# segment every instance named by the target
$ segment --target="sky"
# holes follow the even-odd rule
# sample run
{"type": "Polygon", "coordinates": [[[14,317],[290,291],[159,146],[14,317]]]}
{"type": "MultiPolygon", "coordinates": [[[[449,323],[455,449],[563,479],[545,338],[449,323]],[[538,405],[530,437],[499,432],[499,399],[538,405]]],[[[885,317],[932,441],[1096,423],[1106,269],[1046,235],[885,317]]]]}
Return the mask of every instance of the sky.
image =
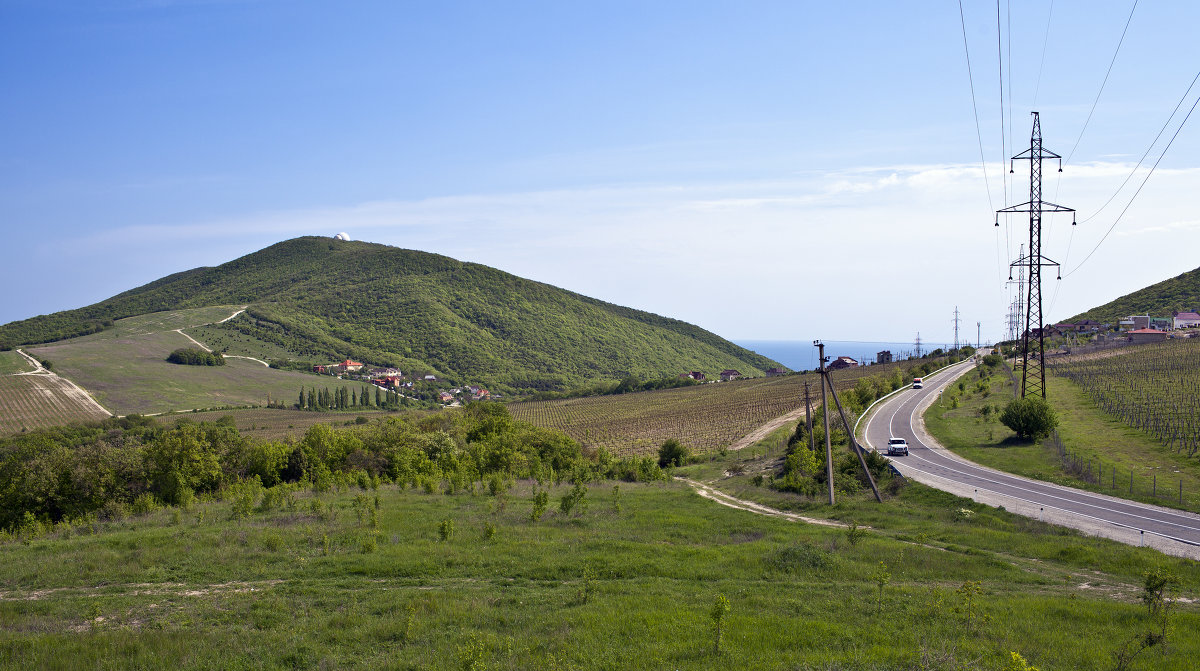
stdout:
{"type": "Polygon", "coordinates": [[[0,323],[87,305],[177,271],[223,263],[293,236],[349,234],[352,238],[449,255],[609,301],[689,321],[731,339],[951,341],[958,307],[963,340],[1004,338],[1011,295],[1007,267],[1028,237],[1028,215],[997,218],[992,211],[1029,200],[1029,164],[1004,159],[1029,148],[1032,110],[1040,112],[1044,146],[1065,158],[1044,163],[1043,199],[1078,210],[1077,227],[1067,214],[1045,217],[1042,254],[1063,266],[1043,270],[1044,318],[1055,322],[1200,265],[1200,212],[1193,206],[1200,177],[1200,117],[1181,123],[1200,94],[1200,82],[1185,95],[1200,69],[1200,2],[1064,1],[938,2],[532,2],[294,2],[279,0],[0,0],[0,227],[4,241],[0,323]]]}

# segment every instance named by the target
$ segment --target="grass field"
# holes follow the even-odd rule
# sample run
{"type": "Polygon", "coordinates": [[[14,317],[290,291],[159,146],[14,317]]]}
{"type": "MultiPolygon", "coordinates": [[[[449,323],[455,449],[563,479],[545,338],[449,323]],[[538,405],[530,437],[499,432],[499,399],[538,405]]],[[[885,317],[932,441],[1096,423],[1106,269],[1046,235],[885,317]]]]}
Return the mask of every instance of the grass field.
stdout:
{"type": "Polygon", "coordinates": [[[78,422],[94,421],[108,416],[91,403],[79,398],[79,392],[60,378],[44,375],[11,375],[0,375],[0,434],[5,434],[78,422]]]}
{"type": "Polygon", "coordinates": [[[293,403],[302,387],[335,388],[346,384],[356,391],[363,385],[335,379],[267,368],[258,363],[243,359],[228,359],[226,366],[216,367],[176,365],[165,360],[170,351],[182,347],[194,346],[190,340],[167,327],[198,323],[202,320],[220,319],[232,313],[236,308],[205,308],[169,313],[160,313],[122,320],[113,329],[80,338],[53,343],[28,350],[32,355],[52,361],[55,371],[83,386],[116,415],[139,413],[145,414],[226,406],[267,405],[268,399],[293,403]]]}
{"type": "Polygon", "coordinates": [[[954,394],[958,386],[952,386],[925,416],[927,428],[944,445],[958,454],[975,462],[1019,475],[1128,498],[1196,511],[1200,509],[1200,463],[1168,448],[1144,432],[1122,423],[1096,407],[1079,386],[1065,379],[1052,375],[1047,377],[1048,396],[1061,421],[1057,431],[1067,449],[1077,461],[1093,463],[1091,473],[1103,472],[1100,483],[1080,477],[1065,469],[1056,449],[1042,443],[1017,442],[1013,433],[998,421],[998,413],[985,420],[978,414],[982,405],[1003,406],[1012,398],[1012,386],[1006,373],[996,373],[989,382],[990,395],[986,397],[973,389],[979,378],[969,375],[965,378],[967,390],[954,394]],[[1159,496],[1151,496],[1152,484],[1156,480],[1159,496]],[[1180,481],[1183,486],[1183,504],[1178,499],[1180,481]],[[959,407],[951,408],[953,396],[958,397],[959,407]],[[1134,477],[1133,494],[1129,489],[1131,471],[1134,477]]]}
{"type": "Polygon", "coordinates": [[[14,350],[10,351],[0,351],[0,375],[8,375],[16,373],[32,371],[33,368],[24,357],[14,350]]]}
{"type": "MultiPolygon", "coordinates": [[[[555,504],[540,522],[530,521],[531,483],[518,483],[501,504],[489,496],[428,494],[386,486],[375,492],[298,496],[295,504],[232,521],[230,503],[210,503],[0,545],[0,665],[5,668],[518,669],[1006,669],[1014,651],[1041,669],[1110,669],[1113,650],[1153,625],[1138,599],[1142,572],[1159,567],[1183,576],[1182,595],[1193,596],[1199,585],[1189,562],[1063,531],[914,485],[887,505],[847,500],[834,509],[753,486],[745,478],[735,486],[813,515],[855,520],[871,526],[853,544],[845,529],[797,524],[718,506],[678,484],[612,484],[589,486],[585,509],[562,515],[555,504]],[[711,612],[719,594],[729,601],[718,654],[711,612]],[[955,516],[961,506],[977,511],[968,521],[955,516]]],[[[1200,617],[1192,604],[1180,604],[1169,630],[1169,645],[1145,652],[1138,668],[1189,669],[1200,650],[1200,617]]],[[[730,462],[691,466],[691,475],[724,471],[730,462]]],[[[551,488],[552,504],[569,487],[551,488]]]]}
{"type": "MultiPolygon", "coordinates": [[[[653,454],[666,439],[675,438],[699,454],[728,446],[770,420],[804,406],[804,383],[810,383],[814,409],[821,403],[819,375],[808,373],[708,384],[649,392],[508,404],[510,411],[515,418],[540,426],[561,430],[585,446],[606,448],[617,455],[653,454]]],[[[833,375],[839,392],[852,388],[859,378],[870,376],[891,376],[903,363],[840,370],[833,375]]]]}
{"type": "Polygon", "coordinates": [[[236,356],[247,356],[267,361],[277,359],[284,360],[300,358],[298,354],[273,343],[269,343],[253,337],[215,325],[206,325],[186,329],[186,333],[209,346],[213,350],[236,356]]]}

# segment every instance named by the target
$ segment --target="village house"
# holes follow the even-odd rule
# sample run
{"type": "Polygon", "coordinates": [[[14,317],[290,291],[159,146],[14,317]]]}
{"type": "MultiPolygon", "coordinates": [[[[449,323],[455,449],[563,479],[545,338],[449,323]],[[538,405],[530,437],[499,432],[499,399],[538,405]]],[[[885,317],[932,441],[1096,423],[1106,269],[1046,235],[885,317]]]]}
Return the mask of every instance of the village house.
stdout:
{"type": "Polygon", "coordinates": [[[733,380],[738,379],[742,376],[740,372],[736,370],[731,369],[727,369],[720,373],[720,377],[722,381],[729,381],[733,380]]]}
{"type": "Polygon", "coordinates": [[[327,367],[324,365],[314,365],[311,370],[315,373],[323,374],[327,373],[327,367]]]}
{"type": "Polygon", "coordinates": [[[885,350],[877,353],[876,358],[876,364],[884,364],[893,362],[893,353],[889,350],[885,350]]]}
{"type": "Polygon", "coordinates": [[[349,359],[347,359],[342,362],[333,366],[332,367],[334,372],[339,375],[348,373],[361,371],[364,365],[363,363],[354,361],[349,359]]]}
{"type": "Polygon", "coordinates": [[[1151,317],[1149,321],[1149,328],[1150,328],[1162,331],[1167,331],[1172,330],[1173,324],[1173,319],[1169,318],[1151,317]]]}
{"type": "Polygon", "coordinates": [[[1166,340],[1168,336],[1166,332],[1155,329],[1137,329],[1129,332],[1129,338],[1132,343],[1136,344],[1140,344],[1156,342],[1160,342],[1166,340]]]}
{"type": "Polygon", "coordinates": [[[434,382],[438,381],[438,378],[434,375],[430,374],[426,374],[422,379],[427,382],[434,382]]]}
{"type": "Polygon", "coordinates": [[[1131,315],[1119,321],[1119,328],[1123,331],[1130,331],[1150,328],[1150,317],[1147,315],[1131,315]]]}
{"type": "Polygon", "coordinates": [[[766,377],[774,377],[781,376],[785,374],[783,370],[777,367],[773,367],[766,370],[766,377]]]}
{"type": "Polygon", "coordinates": [[[691,372],[686,372],[679,375],[679,378],[684,379],[691,379],[697,381],[704,381],[706,378],[704,373],[697,371],[693,371],[691,372]]]}
{"type": "Polygon", "coordinates": [[[439,401],[443,403],[450,403],[454,400],[454,396],[448,392],[443,391],[439,395],[439,401]]]}
{"type": "Polygon", "coordinates": [[[827,366],[827,370],[836,370],[850,368],[859,366],[859,362],[851,357],[845,356],[839,356],[827,366]]]}
{"type": "Polygon", "coordinates": [[[1183,312],[1177,312],[1173,314],[1172,322],[1175,329],[1190,328],[1200,326],[1200,314],[1196,311],[1185,311],[1183,312]]]}
{"type": "Polygon", "coordinates": [[[1102,329],[1102,324],[1096,321],[1088,319],[1080,320],[1076,325],[1077,329],[1081,332],[1095,332],[1102,329]]]}

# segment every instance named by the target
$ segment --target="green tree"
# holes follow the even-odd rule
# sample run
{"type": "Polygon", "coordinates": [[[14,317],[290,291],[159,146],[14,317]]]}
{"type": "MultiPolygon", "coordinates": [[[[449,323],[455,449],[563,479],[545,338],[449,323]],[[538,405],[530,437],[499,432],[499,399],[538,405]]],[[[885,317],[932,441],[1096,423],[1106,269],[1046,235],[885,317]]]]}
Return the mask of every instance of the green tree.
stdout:
{"type": "Polygon", "coordinates": [[[1030,440],[1040,440],[1050,435],[1059,422],[1055,413],[1046,400],[1039,396],[1027,396],[1012,401],[1006,406],[1000,416],[1000,422],[1016,433],[1018,438],[1030,440]]]}
{"type": "Polygon", "coordinates": [[[658,463],[660,467],[681,466],[685,464],[689,456],[689,449],[673,437],[665,441],[660,448],[658,456],[658,463]]]}

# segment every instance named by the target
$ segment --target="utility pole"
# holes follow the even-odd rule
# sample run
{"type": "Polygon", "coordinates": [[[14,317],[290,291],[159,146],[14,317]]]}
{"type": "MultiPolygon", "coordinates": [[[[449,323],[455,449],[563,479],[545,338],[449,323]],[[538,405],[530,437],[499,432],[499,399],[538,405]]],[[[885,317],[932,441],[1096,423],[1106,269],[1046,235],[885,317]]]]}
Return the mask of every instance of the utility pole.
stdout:
{"type": "MultiPolygon", "coordinates": [[[[1072,212],[1075,226],[1074,210],[1042,200],[1042,160],[1046,158],[1058,159],[1061,173],[1061,156],[1043,148],[1039,112],[1032,112],[1033,122],[1030,148],[1010,158],[1010,173],[1013,172],[1011,160],[1030,160],[1030,201],[998,210],[997,213],[1029,212],[1029,254],[1010,265],[1010,280],[1012,265],[1029,268],[1029,280],[1025,310],[1025,329],[1023,333],[1020,357],[1024,364],[1022,368],[1021,397],[1036,393],[1046,398],[1045,365],[1041,283],[1041,267],[1046,266],[1055,266],[1061,275],[1060,265],[1041,254],[1041,222],[1043,213],[1072,212]],[[1033,329],[1037,329],[1036,343],[1033,337],[1033,329]]],[[[995,225],[999,227],[998,216],[995,225]]]]}
{"type": "Polygon", "coordinates": [[[979,349],[981,346],[981,322],[977,322],[977,342],[976,349],[979,349]]]}
{"type": "Polygon", "coordinates": [[[959,334],[960,314],[959,310],[956,305],[954,312],[954,348],[955,350],[959,349],[960,344],[959,341],[959,334]]]}
{"type": "Polygon", "coordinates": [[[826,374],[825,364],[827,360],[824,354],[824,345],[818,340],[813,343],[818,347],[819,371],[822,378],[821,391],[824,429],[825,435],[826,469],[829,501],[830,505],[835,505],[831,440],[829,431],[828,408],[824,381],[826,374]]]}
{"type": "Polygon", "coordinates": [[[808,435],[809,447],[810,451],[815,452],[814,436],[812,430],[810,391],[810,383],[805,381],[805,415],[806,431],[808,435]]]}

